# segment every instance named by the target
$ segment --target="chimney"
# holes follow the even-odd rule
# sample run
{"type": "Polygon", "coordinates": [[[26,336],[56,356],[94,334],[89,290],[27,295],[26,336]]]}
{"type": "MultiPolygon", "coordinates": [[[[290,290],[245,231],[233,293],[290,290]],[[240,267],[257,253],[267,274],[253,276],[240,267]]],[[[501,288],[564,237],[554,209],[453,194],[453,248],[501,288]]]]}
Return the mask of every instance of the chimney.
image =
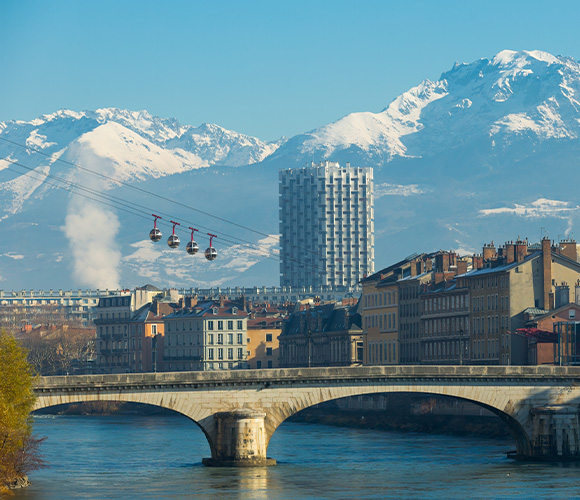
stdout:
{"type": "Polygon", "coordinates": [[[482,269],[483,267],[483,259],[481,255],[473,255],[472,260],[472,269],[475,270],[482,269]]]}
{"type": "Polygon", "coordinates": [[[550,295],[552,291],[552,286],[551,282],[552,278],[551,273],[551,243],[548,237],[544,237],[541,242],[542,248],[542,257],[543,279],[543,305],[544,309],[549,309],[550,301],[550,295]]]}
{"type": "Polygon", "coordinates": [[[449,270],[449,264],[450,266],[449,258],[449,254],[446,252],[441,251],[443,252],[438,252],[435,257],[436,272],[445,272],[449,270]]]}
{"type": "Polygon", "coordinates": [[[514,262],[515,260],[515,247],[512,240],[511,242],[506,242],[505,246],[506,250],[506,264],[510,264],[514,262]]]}
{"type": "Polygon", "coordinates": [[[570,303],[570,290],[568,285],[565,281],[560,285],[555,287],[555,303],[554,308],[556,309],[570,303]]]}
{"type": "Polygon", "coordinates": [[[468,266],[467,261],[463,259],[459,259],[457,262],[457,275],[461,275],[467,273],[468,266]]]}
{"type": "Polygon", "coordinates": [[[415,277],[417,274],[417,263],[416,261],[412,261],[410,264],[410,275],[411,277],[415,277]]]}
{"type": "Polygon", "coordinates": [[[221,294],[219,296],[219,303],[220,307],[224,307],[225,301],[225,296],[221,294]]]}
{"type": "Polygon", "coordinates": [[[560,241],[559,245],[560,249],[560,254],[578,263],[577,243],[572,239],[565,239],[567,240],[560,241]]]}
{"type": "Polygon", "coordinates": [[[484,244],[483,251],[483,260],[486,261],[491,260],[497,258],[497,254],[494,243],[492,240],[491,244],[484,244]]]}
{"type": "Polygon", "coordinates": [[[518,236],[518,240],[516,241],[515,248],[515,255],[517,262],[522,262],[525,258],[527,255],[527,251],[528,247],[527,242],[528,241],[520,240],[518,236]]]}
{"type": "Polygon", "coordinates": [[[193,296],[187,296],[185,299],[185,307],[188,308],[192,308],[196,306],[198,301],[198,299],[197,295],[193,296]]]}

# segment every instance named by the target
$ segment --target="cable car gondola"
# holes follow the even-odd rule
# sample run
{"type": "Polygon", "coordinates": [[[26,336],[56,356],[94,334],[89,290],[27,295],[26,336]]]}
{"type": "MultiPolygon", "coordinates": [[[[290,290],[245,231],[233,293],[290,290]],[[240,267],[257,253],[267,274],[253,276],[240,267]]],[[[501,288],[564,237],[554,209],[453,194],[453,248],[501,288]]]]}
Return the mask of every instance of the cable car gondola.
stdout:
{"type": "Polygon", "coordinates": [[[180,239],[179,238],[175,233],[175,226],[180,224],[176,222],[172,221],[170,221],[173,225],[173,231],[172,235],[168,238],[167,242],[168,246],[172,248],[176,248],[178,247],[180,243],[180,239]]]}
{"type": "Polygon", "coordinates": [[[189,227],[191,231],[191,241],[187,243],[186,249],[189,254],[193,255],[197,253],[199,249],[199,245],[195,242],[193,238],[194,232],[199,230],[189,227]]]}
{"type": "Polygon", "coordinates": [[[157,219],[161,219],[161,217],[154,214],[152,214],[154,218],[154,228],[150,231],[149,235],[150,239],[154,242],[158,242],[162,238],[162,234],[160,230],[158,229],[156,225],[157,219]]]}
{"type": "Polygon", "coordinates": [[[208,261],[212,261],[216,259],[217,255],[217,251],[212,245],[212,239],[217,236],[213,234],[209,233],[207,233],[210,237],[210,245],[205,251],[205,257],[208,261]]]}

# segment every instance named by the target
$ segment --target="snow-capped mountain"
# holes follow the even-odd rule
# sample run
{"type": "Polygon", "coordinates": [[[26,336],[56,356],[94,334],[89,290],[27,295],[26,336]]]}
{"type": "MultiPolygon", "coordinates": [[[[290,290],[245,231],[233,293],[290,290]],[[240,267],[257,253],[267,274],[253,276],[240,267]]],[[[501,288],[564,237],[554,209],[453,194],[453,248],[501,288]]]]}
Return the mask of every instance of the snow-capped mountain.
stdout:
{"type": "Polygon", "coordinates": [[[0,156],[4,161],[0,160],[0,199],[2,203],[2,216],[16,213],[25,199],[33,195],[43,197],[51,185],[43,183],[42,175],[55,175],[72,179],[79,176],[77,171],[59,160],[87,167],[119,181],[145,180],[216,165],[243,166],[261,161],[275,150],[280,143],[265,143],[256,138],[230,131],[216,125],[204,124],[198,127],[180,125],[176,120],[155,117],[144,111],[138,112],[110,108],[93,111],[76,112],[64,109],[28,122],[14,121],[0,123],[0,156]],[[35,169],[32,174],[26,169],[35,169]],[[15,173],[23,174],[14,178],[15,173]]]}
{"type": "Polygon", "coordinates": [[[316,158],[348,161],[354,157],[368,164],[383,166],[397,157],[426,158],[474,141],[486,143],[490,148],[506,147],[523,138],[538,142],[550,139],[576,139],[580,131],[580,65],[571,58],[553,56],[545,52],[504,50],[491,59],[482,59],[471,64],[457,63],[436,82],[426,80],[393,100],[384,110],[378,113],[353,113],[335,122],[293,138],[275,152],[269,159],[290,158],[300,163],[316,158]]]}
{"type": "MultiPolygon", "coordinates": [[[[162,286],[278,284],[278,266],[272,256],[278,230],[278,168],[302,167],[306,162],[328,160],[375,167],[375,241],[376,269],[411,253],[441,248],[477,252],[483,242],[527,236],[532,240],[547,232],[553,238],[572,235],[580,215],[576,185],[580,164],[580,64],[572,59],[537,51],[507,51],[470,63],[456,63],[435,82],[426,80],[393,100],[382,112],[355,112],[337,121],[291,138],[269,143],[210,124],[192,126],[138,112],[110,108],[80,112],[64,110],[29,121],[0,122],[0,216],[4,238],[0,250],[0,288],[89,286],[93,287],[132,286],[151,280],[162,286]],[[152,223],[135,216],[130,208],[147,207],[146,219],[151,212],[180,217],[182,242],[190,238],[186,226],[201,227],[200,247],[206,232],[220,234],[214,243],[221,250],[218,260],[210,264],[181,250],[171,250],[162,242],[154,246],[146,237],[152,223]],[[98,195],[70,196],[61,179],[78,195],[78,186],[114,195],[126,205],[104,204],[98,195]],[[224,219],[257,229],[257,234],[227,223],[224,219]],[[100,172],[104,177],[93,176],[84,169],[100,172]],[[253,246],[241,245],[240,240],[255,242],[253,246]],[[139,187],[142,191],[131,190],[127,184],[139,187]]],[[[162,219],[164,237],[172,230],[162,219]]]]}

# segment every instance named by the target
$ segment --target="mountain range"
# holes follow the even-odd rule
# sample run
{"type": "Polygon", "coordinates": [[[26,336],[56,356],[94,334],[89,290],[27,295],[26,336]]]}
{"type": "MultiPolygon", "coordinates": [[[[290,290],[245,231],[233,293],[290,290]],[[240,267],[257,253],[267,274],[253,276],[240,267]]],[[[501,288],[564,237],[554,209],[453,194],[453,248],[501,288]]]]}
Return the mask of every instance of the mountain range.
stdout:
{"type": "Polygon", "coordinates": [[[379,269],[413,252],[452,249],[465,253],[477,252],[485,241],[500,243],[520,236],[535,240],[546,234],[554,239],[572,236],[580,212],[575,184],[580,166],[580,64],[573,59],[540,51],[502,51],[490,59],[455,64],[435,82],[426,80],[399,96],[380,112],[354,112],[335,122],[287,139],[268,142],[209,124],[193,127],[145,112],[111,108],[79,112],[63,110],[28,121],[0,122],[0,216],[4,237],[0,252],[0,289],[136,286],[150,280],[161,286],[270,285],[278,284],[278,264],[275,256],[278,230],[278,170],[328,160],[375,168],[375,267],[379,269]],[[208,244],[207,233],[218,234],[213,242],[220,254],[212,263],[182,251],[189,236],[189,226],[201,229],[196,235],[202,249],[208,244]],[[171,219],[182,222],[176,229],[184,244],[176,251],[163,243],[172,229],[171,219]],[[161,215],[162,242],[154,244],[146,237],[153,224],[152,212],[161,215]]]}

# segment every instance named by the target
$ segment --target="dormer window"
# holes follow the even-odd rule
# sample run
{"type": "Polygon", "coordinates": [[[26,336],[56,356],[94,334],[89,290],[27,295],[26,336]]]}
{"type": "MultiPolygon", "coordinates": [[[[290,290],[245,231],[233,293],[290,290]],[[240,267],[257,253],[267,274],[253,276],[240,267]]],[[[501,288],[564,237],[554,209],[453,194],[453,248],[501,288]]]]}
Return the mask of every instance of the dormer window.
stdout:
{"type": "Polygon", "coordinates": [[[238,311],[238,308],[236,307],[232,307],[232,313],[233,315],[237,315],[238,311]]]}
{"type": "Polygon", "coordinates": [[[212,313],[215,315],[219,314],[218,313],[218,308],[216,307],[212,307],[212,313]]]}

